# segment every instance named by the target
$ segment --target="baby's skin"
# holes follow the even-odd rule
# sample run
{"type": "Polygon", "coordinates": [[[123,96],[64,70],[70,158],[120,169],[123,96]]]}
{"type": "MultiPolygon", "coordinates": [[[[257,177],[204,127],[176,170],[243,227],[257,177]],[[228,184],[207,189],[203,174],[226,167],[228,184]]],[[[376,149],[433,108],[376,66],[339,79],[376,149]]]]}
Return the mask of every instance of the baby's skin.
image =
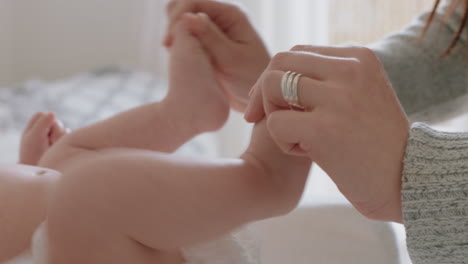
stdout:
{"type": "Polygon", "coordinates": [[[27,143],[27,138],[23,137],[24,159],[31,161],[40,160],[37,167],[11,166],[0,170],[0,195],[6,195],[9,200],[25,195],[29,187],[38,189],[29,195],[33,203],[15,208],[7,204],[0,204],[1,215],[10,216],[8,221],[0,220],[0,245],[13,240],[19,241],[16,247],[6,250],[0,246],[0,262],[27,249],[34,229],[47,218],[51,264],[140,263],[182,264],[184,260],[179,249],[221,236],[247,223],[287,213],[295,208],[301,196],[310,167],[310,160],[286,155],[275,145],[266,129],[266,120],[255,125],[250,146],[239,159],[222,159],[206,160],[186,159],[169,154],[200,133],[216,130],[223,126],[228,116],[229,108],[227,97],[216,81],[209,59],[197,39],[189,33],[187,22],[183,18],[176,27],[175,41],[170,50],[170,87],[167,97],[161,102],[144,105],[68,134],[50,117],[48,133],[48,146],[38,139],[27,143]],[[11,212],[31,219],[17,230],[7,224],[16,221],[11,212]],[[23,174],[33,175],[2,190],[4,180],[15,182],[23,174]],[[37,150],[38,159],[29,148],[37,150]],[[16,230],[9,234],[3,230],[16,230]]]}
{"type": "Polygon", "coordinates": [[[47,194],[49,193],[50,187],[58,178],[60,174],[55,171],[37,166],[40,159],[46,151],[62,137],[69,132],[55,117],[54,113],[43,113],[41,112],[34,115],[30,120],[24,130],[21,141],[19,165],[0,165],[0,264],[6,260],[17,255],[29,247],[31,237],[38,224],[46,219],[46,214],[47,194]]]}

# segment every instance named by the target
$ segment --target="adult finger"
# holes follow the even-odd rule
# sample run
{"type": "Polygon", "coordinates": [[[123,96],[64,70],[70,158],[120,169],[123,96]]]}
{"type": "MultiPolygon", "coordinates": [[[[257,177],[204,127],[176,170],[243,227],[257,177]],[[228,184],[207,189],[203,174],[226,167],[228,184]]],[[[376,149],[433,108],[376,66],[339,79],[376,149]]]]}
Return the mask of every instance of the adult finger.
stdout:
{"type": "Polygon", "coordinates": [[[265,115],[265,113],[263,103],[263,99],[262,90],[259,85],[261,78],[257,80],[257,81],[253,87],[250,92],[250,98],[249,103],[245,110],[244,119],[248,122],[252,123],[256,123],[263,119],[265,115]]]}
{"type": "Polygon", "coordinates": [[[370,48],[362,46],[325,46],[303,45],[297,45],[292,48],[291,51],[300,52],[307,52],[314,53],[326,56],[334,57],[349,58],[355,58],[363,60],[370,58],[375,58],[376,56],[374,52],[370,48]]]}
{"type": "Polygon", "coordinates": [[[230,41],[217,25],[213,23],[207,15],[203,13],[196,14],[184,14],[181,19],[191,33],[196,36],[201,43],[205,50],[209,51],[208,53],[213,59],[222,60],[225,56],[229,56],[233,55],[229,53],[230,41]]]}
{"type": "Polygon", "coordinates": [[[270,70],[291,71],[296,72],[313,79],[320,80],[336,79],[341,75],[345,75],[350,72],[350,69],[353,69],[358,61],[354,58],[349,58],[325,56],[320,54],[307,52],[290,51],[288,52],[282,52],[275,55],[268,66],[270,70]]]}
{"type": "Polygon", "coordinates": [[[327,56],[340,57],[354,57],[354,48],[352,47],[327,46],[326,46],[304,45],[295,45],[291,50],[291,51],[300,52],[300,51],[305,52],[310,52],[319,54],[327,56]]]}
{"type": "Polygon", "coordinates": [[[319,115],[313,112],[282,111],[277,111],[268,116],[267,123],[268,131],[274,140],[284,152],[289,154],[306,153],[310,157],[312,152],[316,150],[318,147],[316,143],[318,137],[315,128],[318,124],[317,120],[319,115]]]}
{"type": "MultiPolygon", "coordinates": [[[[291,107],[284,97],[282,89],[283,82],[288,80],[286,78],[286,72],[280,71],[269,71],[263,76],[261,84],[264,108],[267,115],[274,111],[284,109],[288,109],[291,107]]],[[[308,76],[302,76],[298,79],[297,88],[297,93],[299,101],[299,105],[303,106],[305,111],[309,111],[321,104],[328,102],[329,93],[331,88],[326,88],[324,82],[315,80],[307,77],[308,76]]]]}
{"type": "MultiPolygon", "coordinates": [[[[272,112],[280,110],[289,109],[290,105],[283,96],[282,85],[283,79],[286,73],[282,71],[268,71],[262,76],[259,89],[263,90],[261,94],[256,94],[252,101],[250,103],[245,114],[246,118],[249,122],[257,122],[263,118],[263,114],[269,115],[272,112]],[[257,98],[259,96],[263,97],[261,101],[257,98]]],[[[310,111],[319,105],[330,101],[329,98],[330,88],[328,88],[324,82],[316,80],[303,76],[298,79],[297,90],[300,105],[303,106],[305,111],[310,111]]]]}
{"type": "Polygon", "coordinates": [[[219,1],[195,0],[172,0],[167,4],[168,25],[166,35],[164,39],[164,45],[169,47],[172,43],[173,37],[171,32],[173,27],[184,13],[199,13],[201,12],[207,14],[223,32],[229,34],[229,30],[236,30],[232,28],[233,22],[238,22],[238,18],[242,13],[241,9],[236,4],[219,1]]]}

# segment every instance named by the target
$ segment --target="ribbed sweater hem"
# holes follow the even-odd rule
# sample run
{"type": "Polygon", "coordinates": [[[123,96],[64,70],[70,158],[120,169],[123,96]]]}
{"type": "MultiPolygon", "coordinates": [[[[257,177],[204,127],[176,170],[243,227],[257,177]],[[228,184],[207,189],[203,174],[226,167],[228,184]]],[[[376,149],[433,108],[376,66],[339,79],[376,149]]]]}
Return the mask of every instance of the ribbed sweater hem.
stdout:
{"type": "Polygon", "coordinates": [[[402,203],[404,223],[407,233],[407,241],[409,253],[414,264],[468,263],[468,133],[448,133],[436,131],[421,123],[414,123],[411,128],[405,157],[402,184],[402,203]]]}

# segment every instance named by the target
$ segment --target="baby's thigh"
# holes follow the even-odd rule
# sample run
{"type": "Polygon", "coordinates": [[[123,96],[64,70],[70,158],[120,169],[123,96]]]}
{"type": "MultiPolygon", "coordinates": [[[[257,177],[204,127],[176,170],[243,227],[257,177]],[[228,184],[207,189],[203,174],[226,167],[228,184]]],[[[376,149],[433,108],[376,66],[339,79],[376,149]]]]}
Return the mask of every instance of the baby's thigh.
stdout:
{"type": "Polygon", "coordinates": [[[81,225],[74,225],[74,229],[68,228],[64,231],[63,226],[56,228],[51,228],[49,239],[49,250],[50,258],[47,264],[64,263],[71,264],[78,263],[99,264],[103,263],[124,264],[132,263],[151,264],[182,264],[183,260],[180,256],[179,252],[164,252],[149,248],[128,237],[123,236],[121,230],[114,230],[110,228],[101,227],[98,229],[93,223],[88,226],[80,224],[81,225]],[[63,235],[57,235],[57,232],[63,232],[63,235]]]}
{"type": "MultiPolygon", "coordinates": [[[[51,207],[49,211],[48,224],[49,264],[63,263],[72,264],[100,264],[104,263],[123,264],[133,263],[150,264],[183,264],[183,259],[178,249],[174,252],[162,251],[148,247],[131,237],[122,224],[125,218],[117,216],[136,217],[129,212],[125,212],[130,205],[121,200],[116,199],[114,203],[108,199],[114,196],[106,194],[106,192],[114,192],[114,185],[107,174],[105,178],[99,173],[106,173],[100,170],[100,166],[90,165],[94,168],[83,168],[65,173],[52,198],[51,207]],[[125,211],[116,214],[117,210],[125,211]]],[[[82,166],[88,166],[85,162],[82,166]]]]}
{"type": "Polygon", "coordinates": [[[49,249],[50,259],[47,264],[64,263],[70,264],[77,263],[102,264],[100,263],[126,264],[130,263],[153,264],[182,264],[183,261],[179,252],[164,252],[149,248],[128,237],[123,236],[121,230],[114,230],[102,227],[98,231],[95,225],[91,224],[90,226],[78,225],[74,225],[73,229],[68,228],[64,230],[60,227],[51,229],[49,237],[49,249]],[[58,236],[56,232],[63,232],[63,235],[58,236]]]}

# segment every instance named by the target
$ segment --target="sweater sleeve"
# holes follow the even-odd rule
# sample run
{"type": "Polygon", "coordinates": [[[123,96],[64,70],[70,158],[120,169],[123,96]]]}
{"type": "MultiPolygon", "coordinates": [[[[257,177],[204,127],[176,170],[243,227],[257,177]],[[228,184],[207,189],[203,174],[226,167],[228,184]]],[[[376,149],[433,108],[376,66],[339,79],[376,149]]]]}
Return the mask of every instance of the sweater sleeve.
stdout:
{"type": "Polygon", "coordinates": [[[466,34],[463,34],[459,45],[449,56],[441,58],[442,54],[449,45],[454,37],[461,20],[461,14],[457,10],[447,21],[446,14],[447,6],[442,6],[439,10],[425,37],[422,41],[418,41],[428,18],[429,12],[422,14],[408,26],[400,32],[393,34],[370,46],[382,62],[389,78],[408,116],[426,110],[430,107],[451,101],[467,92],[468,54],[468,48],[466,44],[466,34]]]}
{"type": "Polygon", "coordinates": [[[414,264],[468,263],[468,133],[445,133],[436,131],[421,123],[412,124],[405,157],[402,184],[402,201],[403,215],[407,236],[408,249],[414,264]]]}

